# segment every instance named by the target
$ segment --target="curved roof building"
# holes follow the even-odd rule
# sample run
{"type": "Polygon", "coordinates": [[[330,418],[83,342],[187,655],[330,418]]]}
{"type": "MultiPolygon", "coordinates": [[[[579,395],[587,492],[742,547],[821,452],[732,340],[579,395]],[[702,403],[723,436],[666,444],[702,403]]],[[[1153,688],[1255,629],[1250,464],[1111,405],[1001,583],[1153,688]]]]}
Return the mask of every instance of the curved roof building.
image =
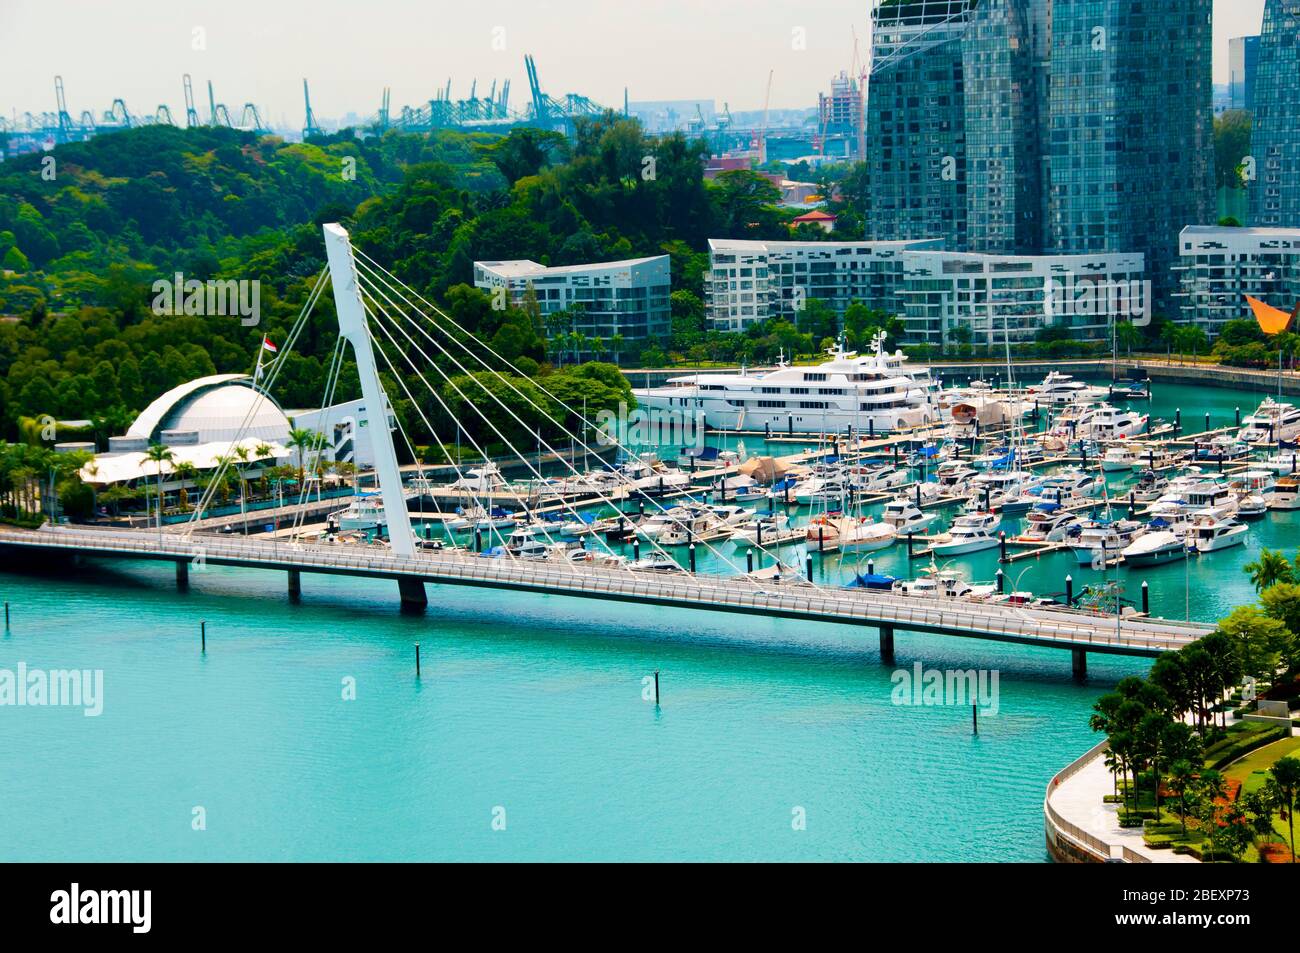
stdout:
{"type": "Polygon", "coordinates": [[[164,393],[145,408],[127,431],[126,438],[156,443],[201,444],[245,437],[277,442],[287,439],[291,426],[287,417],[275,402],[253,388],[250,376],[241,374],[225,374],[200,378],[180,385],[164,393]]]}

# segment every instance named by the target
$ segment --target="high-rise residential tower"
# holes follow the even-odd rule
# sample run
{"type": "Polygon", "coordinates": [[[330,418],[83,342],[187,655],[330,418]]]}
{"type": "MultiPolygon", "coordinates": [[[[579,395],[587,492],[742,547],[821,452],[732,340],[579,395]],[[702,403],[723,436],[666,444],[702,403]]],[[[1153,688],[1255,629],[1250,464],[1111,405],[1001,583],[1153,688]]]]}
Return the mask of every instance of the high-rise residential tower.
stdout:
{"type": "Polygon", "coordinates": [[[1253,96],[1260,44],[1260,35],[1231,38],[1229,42],[1229,109],[1249,111],[1253,109],[1253,96]]]}
{"type": "Polygon", "coordinates": [[[1300,0],[1266,0],[1254,90],[1252,152],[1255,161],[1256,181],[1251,184],[1251,225],[1263,227],[1300,227],[1300,0]]]}
{"type": "Polygon", "coordinates": [[[1213,213],[1212,0],[1130,0],[1100,3],[1095,0],[1052,0],[1048,246],[1055,253],[1143,252],[1156,293],[1157,307],[1168,313],[1174,284],[1171,269],[1178,256],[1178,235],[1185,226],[1210,223],[1213,213]]]}
{"type": "Polygon", "coordinates": [[[869,90],[868,157],[872,194],[865,211],[870,240],[942,238],[951,251],[1014,254],[1140,253],[1144,256],[1160,310],[1169,311],[1179,232],[1188,225],[1210,223],[1213,215],[1212,0],[882,0],[874,14],[873,65],[869,90]]]}
{"type": "Polygon", "coordinates": [[[963,40],[976,0],[884,0],[874,14],[873,60],[868,99],[867,135],[870,188],[864,213],[869,237],[898,240],[941,238],[952,247],[966,247],[968,241],[963,40]]]}

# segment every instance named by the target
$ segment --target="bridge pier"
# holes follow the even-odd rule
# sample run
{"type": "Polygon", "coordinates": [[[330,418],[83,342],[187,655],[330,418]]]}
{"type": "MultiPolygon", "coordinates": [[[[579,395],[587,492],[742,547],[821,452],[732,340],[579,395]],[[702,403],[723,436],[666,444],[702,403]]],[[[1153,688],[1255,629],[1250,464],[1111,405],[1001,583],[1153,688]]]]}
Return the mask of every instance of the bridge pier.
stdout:
{"type": "Polygon", "coordinates": [[[428,603],[422,580],[409,577],[400,577],[398,581],[402,607],[402,611],[422,612],[428,603]]]}
{"type": "Polygon", "coordinates": [[[881,660],[883,664],[893,665],[895,660],[894,629],[892,625],[881,625],[879,631],[879,636],[881,660]]]}
{"type": "Polygon", "coordinates": [[[188,560],[178,560],[176,563],[176,576],[177,590],[183,592],[188,591],[189,585],[189,575],[188,568],[189,564],[188,560]]]}
{"type": "Polygon", "coordinates": [[[1087,678],[1087,652],[1083,649],[1072,649],[1072,671],[1074,679],[1083,680],[1087,678]]]}
{"type": "Polygon", "coordinates": [[[287,588],[290,601],[295,603],[301,601],[301,575],[300,570],[287,570],[287,588]]]}

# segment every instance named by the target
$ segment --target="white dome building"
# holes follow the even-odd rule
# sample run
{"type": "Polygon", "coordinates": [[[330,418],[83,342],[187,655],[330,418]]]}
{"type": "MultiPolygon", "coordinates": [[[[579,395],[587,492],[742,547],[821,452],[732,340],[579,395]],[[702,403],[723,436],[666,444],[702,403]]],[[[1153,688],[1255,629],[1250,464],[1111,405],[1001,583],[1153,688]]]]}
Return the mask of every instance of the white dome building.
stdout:
{"type": "Polygon", "coordinates": [[[160,443],[170,446],[189,446],[247,438],[283,443],[292,429],[289,420],[275,402],[254,389],[248,375],[226,374],[206,377],[185,383],[164,393],[144,409],[122,438],[115,438],[121,450],[145,449],[149,444],[160,443]]]}

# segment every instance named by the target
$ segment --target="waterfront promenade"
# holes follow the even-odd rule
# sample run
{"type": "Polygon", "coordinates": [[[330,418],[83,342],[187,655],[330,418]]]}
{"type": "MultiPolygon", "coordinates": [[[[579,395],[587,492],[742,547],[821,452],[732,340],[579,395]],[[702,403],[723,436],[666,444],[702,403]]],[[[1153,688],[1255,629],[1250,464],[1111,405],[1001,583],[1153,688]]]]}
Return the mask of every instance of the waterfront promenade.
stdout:
{"type": "Polygon", "coordinates": [[[1103,802],[1104,797],[1114,792],[1114,779],[1105,766],[1105,743],[1097,746],[1056,775],[1050,783],[1044,801],[1044,816],[1049,854],[1056,860],[1064,862],[1103,862],[1114,860],[1132,863],[1198,863],[1194,857],[1175,853],[1171,850],[1152,850],[1144,844],[1142,828],[1121,828],[1118,821],[1119,804],[1103,802]]]}

